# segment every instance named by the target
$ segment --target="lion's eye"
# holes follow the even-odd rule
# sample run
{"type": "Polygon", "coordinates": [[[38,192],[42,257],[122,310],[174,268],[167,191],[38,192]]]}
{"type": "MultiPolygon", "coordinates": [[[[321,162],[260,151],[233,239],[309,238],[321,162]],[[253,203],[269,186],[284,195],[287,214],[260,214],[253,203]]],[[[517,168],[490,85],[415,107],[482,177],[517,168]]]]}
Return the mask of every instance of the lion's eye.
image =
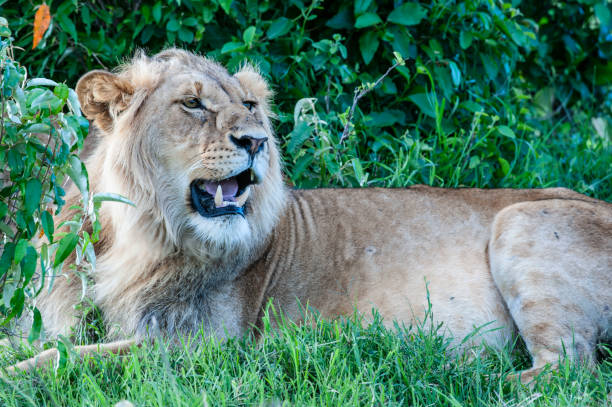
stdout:
{"type": "Polygon", "coordinates": [[[243,104],[249,111],[253,112],[255,108],[257,105],[257,103],[253,101],[244,101],[243,104]]]}
{"type": "Polygon", "coordinates": [[[183,101],[183,105],[189,108],[198,108],[202,107],[202,105],[200,99],[196,98],[189,98],[183,101]]]}

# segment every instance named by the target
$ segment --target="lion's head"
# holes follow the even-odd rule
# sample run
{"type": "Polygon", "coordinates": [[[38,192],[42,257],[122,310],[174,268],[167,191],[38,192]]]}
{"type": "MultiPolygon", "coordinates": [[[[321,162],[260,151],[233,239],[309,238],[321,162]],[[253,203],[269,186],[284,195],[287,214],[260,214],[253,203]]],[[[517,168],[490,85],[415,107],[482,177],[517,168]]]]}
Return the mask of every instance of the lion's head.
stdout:
{"type": "Polygon", "coordinates": [[[136,209],[114,208],[113,223],[122,222],[121,229],[138,224],[179,247],[187,245],[226,248],[238,245],[251,245],[254,239],[261,239],[271,231],[285,202],[278,147],[269,121],[269,100],[272,94],[265,81],[253,67],[245,66],[233,75],[216,62],[179,49],[169,49],[149,58],[141,53],[115,73],[95,70],[82,77],[76,87],[83,112],[100,130],[98,145],[88,164],[96,168],[91,175],[96,181],[95,190],[121,193],[136,203],[136,209]]]}

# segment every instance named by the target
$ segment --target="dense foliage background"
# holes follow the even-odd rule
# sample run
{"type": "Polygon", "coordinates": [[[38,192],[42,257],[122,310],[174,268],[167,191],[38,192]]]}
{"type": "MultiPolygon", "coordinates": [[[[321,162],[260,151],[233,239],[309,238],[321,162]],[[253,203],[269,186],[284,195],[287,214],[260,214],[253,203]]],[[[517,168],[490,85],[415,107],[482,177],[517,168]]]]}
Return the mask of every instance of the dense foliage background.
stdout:
{"type": "Polygon", "coordinates": [[[152,53],[172,44],[214,57],[233,70],[247,59],[258,65],[275,90],[279,121],[276,129],[284,142],[287,173],[294,184],[301,187],[429,184],[447,186],[517,187],[566,186],[606,199],[612,198],[610,124],[612,61],[612,20],[608,0],[541,1],[535,2],[479,0],[458,1],[438,0],[430,2],[349,0],[328,2],[233,0],[114,1],[79,2],[69,0],[48,2],[53,20],[38,48],[31,50],[33,17],[37,4],[29,2],[3,2],[0,13],[8,19],[18,46],[24,49],[16,55],[34,76],[48,76],[73,86],[80,75],[93,68],[113,68],[141,47],[152,53]],[[339,141],[355,88],[377,80],[394,62],[393,50],[407,59],[358,105],[350,138],[339,141]]]}
{"type": "MultiPolygon", "coordinates": [[[[122,199],[115,196],[88,197],[86,171],[77,158],[88,129],[71,90],[80,76],[91,69],[112,69],[141,48],[153,53],[171,45],[181,47],[218,59],[232,71],[246,60],[257,65],[276,92],[277,132],[282,143],[288,181],[298,187],[339,186],[405,186],[418,183],[440,186],[515,187],[564,186],[612,202],[612,14],[609,0],[533,1],[466,0],[403,1],[345,0],[332,1],[272,0],[139,0],[49,1],[51,24],[33,49],[34,15],[42,2],[0,0],[0,27],[2,67],[2,135],[0,139],[0,227],[2,235],[0,266],[0,315],[5,322],[21,313],[39,288],[30,282],[35,266],[53,273],[71,253],[90,270],[96,263],[91,243],[96,237],[81,234],[82,222],[96,222],[95,210],[103,199],[122,199]],[[61,209],[62,183],[68,176],[81,187],[84,205],[63,234],[51,223],[51,202],[61,209]],[[356,90],[369,90],[356,107],[352,121],[348,119],[356,90]],[[47,237],[42,249],[30,242],[36,235],[47,237]],[[406,60],[385,75],[399,57],[406,60]],[[46,145],[41,133],[54,140],[46,145]]],[[[515,405],[513,400],[540,405],[593,405],[602,403],[610,389],[610,357],[595,376],[570,364],[538,397],[502,380],[510,365],[507,354],[458,367],[447,359],[445,342],[434,332],[391,335],[378,323],[365,330],[349,322],[341,327],[320,320],[311,327],[287,327],[270,333],[271,340],[257,349],[249,342],[198,348],[196,358],[188,346],[170,367],[164,347],[141,351],[127,365],[115,360],[98,361],[98,370],[76,364],[60,382],[50,374],[28,384],[23,391],[9,382],[0,382],[0,400],[16,405],[37,399],[61,405],[79,403],[109,405],[101,385],[114,397],[132,395],[146,404],[200,404],[204,386],[217,404],[263,403],[271,399],[304,403],[317,397],[331,404],[405,404],[459,405],[469,403],[515,405]],[[129,381],[142,382],[145,374],[155,386],[172,390],[158,395],[153,389],[130,393],[129,381]],[[423,366],[436,372],[424,378],[423,366]],[[184,360],[206,361],[195,365],[184,360]],[[127,381],[115,380],[122,373],[127,381]]],[[[34,339],[42,323],[32,308],[34,339]]],[[[63,364],[71,345],[63,341],[63,364]]]]}

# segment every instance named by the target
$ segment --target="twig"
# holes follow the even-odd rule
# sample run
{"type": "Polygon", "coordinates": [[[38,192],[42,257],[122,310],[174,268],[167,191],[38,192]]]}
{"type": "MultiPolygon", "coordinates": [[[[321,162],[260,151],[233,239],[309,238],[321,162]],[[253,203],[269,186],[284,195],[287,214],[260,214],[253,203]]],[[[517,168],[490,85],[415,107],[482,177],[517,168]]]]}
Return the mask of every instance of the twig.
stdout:
{"type": "Polygon", "coordinates": [[[399,58],[395,64],[388,68],[386,72],[381,76],[372,84],[365,87],[361,86],[355,89],[354,94],[353,102],[349,112],[345,126],[341,137],[338,143],[341,143],[348,137],[349,129],[354,112],[360,99],[378,86],[390,73],[392,71],[400,65],[404,65],[406,60],[399,58]]]}
{"type": "Polygon", "coordinates": [[[99,59],[97,53],[93,52],[92,52],[84,45],[80,43],[76,43],[74,44],[82,48],[93,56],[93,57],[103,69],[108,70],[108,69],[104,63],[99,59]]]}
{"type": "MultiPolygon", "coordinates": [[[[2,143],[5,131],[4,123],[5,117],[4,119],[5,113],[5,100],[3,90],[3,86],[1,90],[0,88],[0,97],[1,107],[0,118],[1,122],[0,123],[1,128],[0,129],[0,145],[1,147],[2,143]]],[[[1,68],[0,74],[4,75],[4,64],[2,64],[0,70],[1,68]]]]}
{"type": "Polygon", "coordinates": [[[327,87],[327,91],[325,97],[326,113],[329,114],[330,112],[330,92],[331,82],[328,78],[327,87]]]}

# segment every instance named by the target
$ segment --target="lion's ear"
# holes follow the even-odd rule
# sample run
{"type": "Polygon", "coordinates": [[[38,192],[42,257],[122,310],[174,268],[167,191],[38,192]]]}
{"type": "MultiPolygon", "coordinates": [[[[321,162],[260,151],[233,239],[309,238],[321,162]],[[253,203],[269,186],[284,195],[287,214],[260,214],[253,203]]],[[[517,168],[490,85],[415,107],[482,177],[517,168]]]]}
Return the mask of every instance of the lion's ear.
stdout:
{"type": "Polygon", "coordinates": [[[246,88],[252,92],[254,96],[264,101],[269,101],[273,94],[266,81],[257,71],[256,69],[249,65],[246,65],[238,72],[234,76],[238,79],[242,86],[246,88]]]}
{"type": "Polygon", "coordinates": [[[99,70],[95,70],[84,75],[77,83],[76,90],[82,110],[87,118],[93,121],[97,127],[106,132],[112,129],[113,122],[120,113],[128,107],[131,97],[134,92],[134,88],[129,82],[110,72],[99,70]]]}

